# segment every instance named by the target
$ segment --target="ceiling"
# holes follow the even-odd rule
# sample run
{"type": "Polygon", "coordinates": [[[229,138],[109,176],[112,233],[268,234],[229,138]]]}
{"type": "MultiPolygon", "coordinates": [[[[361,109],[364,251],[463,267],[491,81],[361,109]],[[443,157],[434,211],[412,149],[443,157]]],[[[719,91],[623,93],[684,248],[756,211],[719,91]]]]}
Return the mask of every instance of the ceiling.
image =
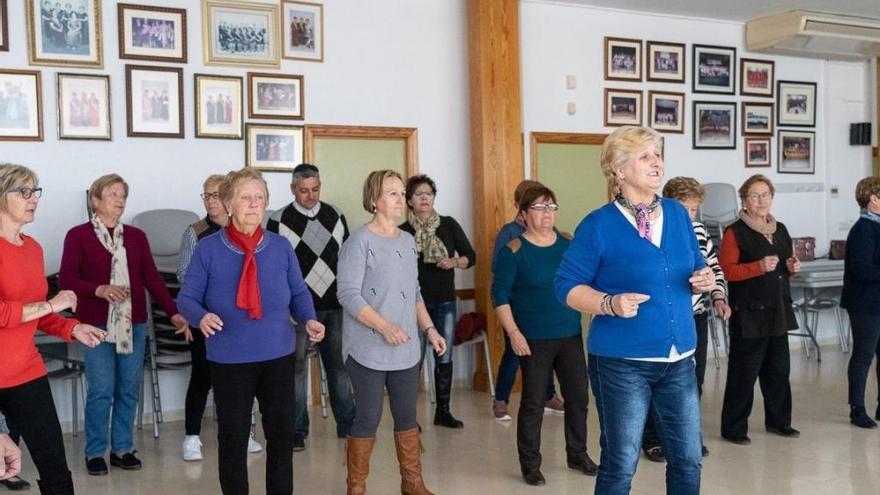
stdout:
{"type": "Polygon", "coordinates": [[[752,18],[788,10],[803,9],[829,11],[834,13],[866,16],[880,18],[880,0],[819,0],[556,0],[565,3],[585,5],[644,12],[659,12],[667,14],[728,20],[744,22],[752,18]]]}

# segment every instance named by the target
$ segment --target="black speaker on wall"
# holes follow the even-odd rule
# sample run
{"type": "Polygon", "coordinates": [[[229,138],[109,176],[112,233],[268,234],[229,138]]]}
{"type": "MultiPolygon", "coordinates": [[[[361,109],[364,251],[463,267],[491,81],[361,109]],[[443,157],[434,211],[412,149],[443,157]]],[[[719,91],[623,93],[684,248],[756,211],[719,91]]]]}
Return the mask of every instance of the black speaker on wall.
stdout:
{"type": "Polygon", "coordinates": [[[850,145],[871,145],[871,123],[867,122],[868,123],[854,123],[850,125],[850,145]]]}

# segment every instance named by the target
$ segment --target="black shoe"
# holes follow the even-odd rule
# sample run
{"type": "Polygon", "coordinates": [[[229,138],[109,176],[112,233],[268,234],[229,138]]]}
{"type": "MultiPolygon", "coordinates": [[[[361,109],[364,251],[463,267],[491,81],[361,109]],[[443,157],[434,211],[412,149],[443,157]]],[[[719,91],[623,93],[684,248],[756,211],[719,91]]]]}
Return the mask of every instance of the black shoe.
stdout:
{"type": "Polygon", "coordinates": [[[460,429],[464,427],[463,422],[454,417],[449,411],[448,409],[444,409],[438,408],[435,412],[434,425],[442,426],[455,429],[460,429]]]}
{"type": "Polygon", "coordinates": [[[879,421],[880,421],[880,403],[878,403],[878,405],[877,409],[875,413],[875,419],[879,421]]]}
{"type": "Polygon", "coordinates": [[[123,454],[121,457],[114,453],[110,453],[110,465],[125,470],[140,470],[142,467],[142,463],[134,454],[135,451],[123,454]]]}
{"type": "Polygon", "coordinates": [[[710,453],[708,449],[705,445],[702,445],[701,450],[701,456],[704,457],[708,456],[710,453]]]}
{"type": "Polygon", "coordinates": [[[584,459],[574,460],[569,460],[567,464],[569,468],[574,469],[580,471],[584,474],[590,476],[596,476],[598,472],[598,467],[588,454],[587,454],[584,459]]]}
{"type": "Polygon", "coordinates": [[[305,441],[305,435],[298,433],[294,434],[293,447],[293,452],[300,452],[306,450],[305,441]]]}
{"type": "Polygon", "coordinates": [[[665,462],[665,455],[662,446],[657,446],[647,447],[643,447],[643,451],[645,455],[650,461],[655,462],[665,462]]]}
{"type": "Polygon", "coordinates": [[[739,445],[749,445],[751,442],[750,438],[746,435],[734,437],[730,437],[722,435],[722,438],[727,441],[739,445]]]}
{"type": "Polygon", "coordinates": [[[792,438],[797,438],[800,436],[800,432],[790,426],[786,426],[781,428],[770,427],[766,427],[766,431],[769,433],[774,434],[785,437],[792,438]]]}
{"type": "Polygon", "coordinates": [[[539,469],[533,469],[535,470],[523,471],[523,477],[524,481],[529,485],[534,486],[541,486],[545,485],[546,481],[539,469]]]}
{"type": "Polygon", "coordinates": [[[86,463],[87,471],[89,475],[99,476],[108,474],[108,468],[106,463],[103,457],[95,457],[91,458],[87,458],[86,463]]]}
{"type": "Polygon", "coordinates": [[[864,407],[851,407],[850,418],[850,422],[854,425],[863,428],[870,429],[877,428],[877,423],[869,417],[864,407]]]}
{"type": "Polygon", "coordinates": [[[0,480],[0,485],[5,486],[8,490],[13,491],[22,491],[27,490],[31,487],[30,483],[17,476],[14,476],[10,478],[5,480],[0,480]]]}

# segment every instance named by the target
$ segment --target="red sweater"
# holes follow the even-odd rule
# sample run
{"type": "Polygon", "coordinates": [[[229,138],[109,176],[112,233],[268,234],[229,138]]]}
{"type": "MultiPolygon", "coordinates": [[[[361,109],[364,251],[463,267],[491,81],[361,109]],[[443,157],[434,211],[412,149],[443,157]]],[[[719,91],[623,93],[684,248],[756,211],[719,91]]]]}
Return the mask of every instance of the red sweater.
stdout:
{"type": "MultiPolygon", "coordinates": [[[[108,314],[108,302],[104,299],[96,296],[95,291],[101,285],[110,284],[110,275],[111,255],[102,245],[95,234],[91,223],[84,223],[73,228],[68,232],[65,238],[58,283],[65,289],[73,290],[78,297],[77,316],[83,322],[98,326],[106,326],[108,314]]],[[[124,225],[123,238],[128,264],[132,302],[132,323],[143,323],[147,321],[145,288],[166,312],[170,316],[178,313],[176,306],[161,276],[158,272],[151,254],[148,241],[143,231],[129,225],[124,225]]]]}
{"type": "Polygon", "coordinates": [[[22,235],[24,245],[18,246],[0,238],[0,389],[18,386],[46,375],[46,370],[41,357],[34,343],[34,334],[37,329],[70,342],[72,329],[79,321],[72,319],[67,319],[53,313],[25,323],[21,322],[24,305],[45,301],[48,289],[44,268],[43,252],[41,246],[30,237],[22,235]]]}

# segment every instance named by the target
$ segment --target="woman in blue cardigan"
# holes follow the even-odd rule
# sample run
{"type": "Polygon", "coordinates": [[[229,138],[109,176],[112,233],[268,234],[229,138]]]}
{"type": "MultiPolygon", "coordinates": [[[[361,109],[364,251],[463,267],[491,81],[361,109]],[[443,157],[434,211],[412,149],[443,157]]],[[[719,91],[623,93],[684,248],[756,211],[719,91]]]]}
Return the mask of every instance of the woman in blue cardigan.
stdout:
{"type": "Polygon", "coordinates": [[[692,356],[697,342],[691,304],[691,294],[707,292],[716,287],[712,270],[706,267],[686,211],[677,201],[658,197],[664,171],[659,134],[649,128],[624,126],[613,133],[604,141],[600,164],[616,200],[590,213],[579,225],[555,277],[556,298],[574,309],[595,315],[588,338],[588,368],[600,421],[601,462],[595,490],[596,495],[629,493],[639,456],[643,428],[651,403],[655,406],[657,425],[667,456],[667,494],[698,494],[700,489],[701,443],[699,400],[692,356]]]}

